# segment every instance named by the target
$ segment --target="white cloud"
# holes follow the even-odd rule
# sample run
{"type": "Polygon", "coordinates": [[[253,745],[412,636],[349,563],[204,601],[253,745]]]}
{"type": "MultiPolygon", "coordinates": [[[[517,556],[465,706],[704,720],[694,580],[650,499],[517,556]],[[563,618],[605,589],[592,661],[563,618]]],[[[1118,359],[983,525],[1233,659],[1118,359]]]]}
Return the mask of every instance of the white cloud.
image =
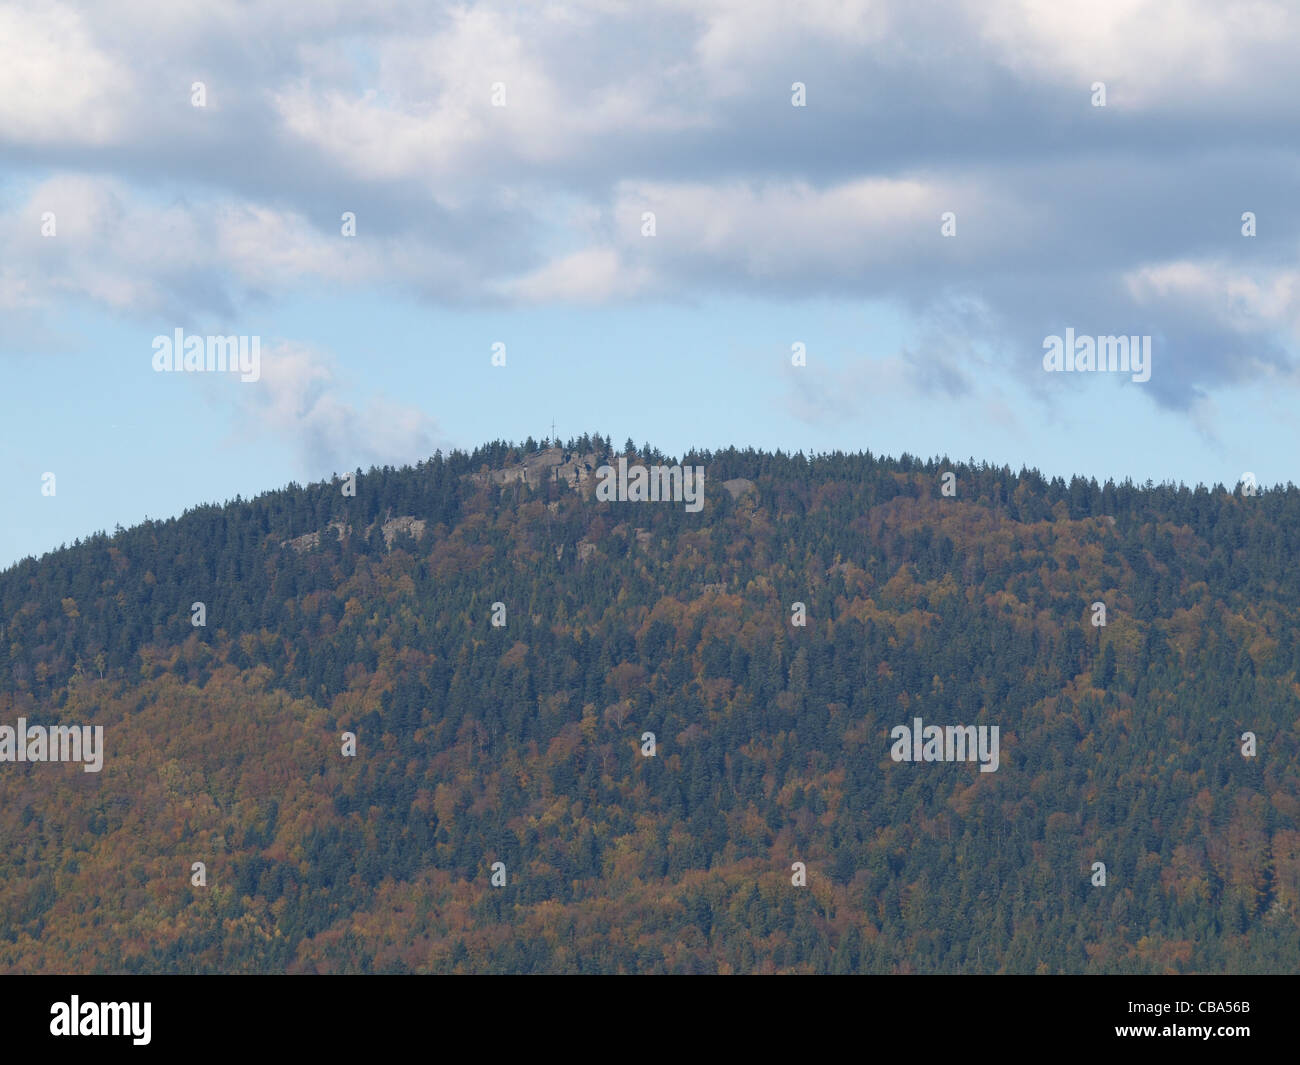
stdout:
{"type": "Polygon", "coordinates": [[[526,303],[562,302],[599,303],[614,299],[631,297],[645,291],[651,283],[651,272],[644,267],[628,267],[615,249],[598,247],[576,252],[553,261],[536,271],[503,287],[508,296],[526,303]]]}
{"type": "Polygon", "coordinates": [[[815,82],[818,69],[790,68],[792,47],[799,44],[861,49],[883,42],[893,21],[894,5],[876,0],[804,0],[796,5],[780,0],[677,0],[671,5],[693,16],[700,26],[693,50],[700,78],[716,94],[725,98],[755,91],[755,86],[770,80],[776,97],[788,100],[788,84],[793,80],[815,82]]]}
{"type": "Polygon", "coordinates": [[[431,456],[438,448],[449,449],[435,420],[417,407],[379,396],[362,399],[356,386],[338,377],[331,359],[309,347],[291,342],[264,347],[261,356],[261,376],[257,382],[232,384],[242,412],[246,432],[254,438],[270,437],[291,446],[302,470],[311,477],[373,465],[415,463],[431,456]]]}
{"type": "Polygon", "coordinates": [[[1060,3],[1055,0],[969,0],[965,7],[977,24],[984,46],[1006,66],[1032,81],[1077,86],[1085,104],[1090,84],[1098,79],[1107,83],[1107,106],[1142,107],[1191,104],[1196,97],[1247,86],[1256,87],[1251,64],[1296,37],[1296,14],[1284,4],[1259,0],[1191,0],[1174,4],[1161,0],[1098,0],[1085,4],[1060,3]]]}
{"type": "MultiPolygon", "coordinates": [[[[113,179],[64,174],[34,185],[25,199],[0,215],[0,245],[9,251],[0,267],[0,305],[51,306],[61,298],[82,297],[119,311],[147,314],[178,310],[179,291],[193,276],[210,276],[227,291],[209,295],[216,302],[228,301],[247,288],[283,293],[313,282],[363,283],[390,279],[406,285],[438,283],[466,270],[464,263],[407,235],[342,237],[339,224],[323,232],[297,212],[227,198],[163,204],[145,198],[130,186],[113,179]],[[42,215],[54,214],[55,236],[42,236],[42,215]]],[[[358,218],[358,233],[365,234],[366,218],[358,218]]]]}
{"type": "Polygon", "coordinates": [[[1127,274],[1124,281],[1135,302],[1148,305],[1162,302],[1210,313],[1223,325],[1234,330],[1249,333],[1271,328],[1284,328],[1300,341],[1300,272],[1290,269],[1279,269],[1254,276],[1223,263],[1181,260],[1141,268],[1127,274]]]}
{"type": "MultiPolygon", "coordinates": [[[[429,180],[439,198],[457,196],[456,183],[508,183],[515,162],[544,167],[572,162],[602,150],[601,137],[643,131],[678,131],[708,124],[703,114],[660,99],[664,92],[662,69],[622,70],[621,80],[577,91],[561,57],[540,46],[534,35],[581,31],[555,15],[566,8],[495,10],[488,5],[453,9],[448,24],[432,34],[415,32],[375,38],[367,46],[375,66],[374,83],[361,90],[303,77],[273,93],[274,106],[284,131],[333,160],[345,173],[368,180],[429,180]],[[493,105],[494,85],[503,86],[504,106],[493,105]]],[[[314,64],[321,72],[347,66],[341,53],[328,58],[317,51],[314,64]]]]}
{"type": "Polygon", "coordinates": [[[616,190],[613,212],[624,249],[652,262],[665,262],[684,259],[761,280],[777,278],[802,279],[808,274],[852,276],[922,255],[940,251],[940,213],[958,204],[973,211],[991,207],[995,199],[972,183],[958,189],[951,182],[922,178],[866,178],[818,189],[803,181],[787,182],[668,183],[622,182],[616,190]],[[656,236],[651,239],[640,235],[644,211],[655,212],[656,236]]]}
{"type": "Polygon", "coordinates": [[[128,121],[128,102],[133,90],[129,63],[124,56],[109,56],[94,43],[83,16],[69,6],[55,3],[0,5],[0,138],[37,145],[64,143],[102,145],[118,140],[128,121]]]}

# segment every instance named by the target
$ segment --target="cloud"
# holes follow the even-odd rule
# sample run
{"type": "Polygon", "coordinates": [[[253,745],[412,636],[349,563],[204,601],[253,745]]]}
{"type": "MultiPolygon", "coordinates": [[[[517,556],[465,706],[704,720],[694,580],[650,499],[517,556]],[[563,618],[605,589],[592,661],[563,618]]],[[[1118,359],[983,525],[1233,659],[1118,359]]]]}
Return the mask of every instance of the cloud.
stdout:
{"type": "Polygon", "coordinates": [[[115,179],[64,174],[42,181],[0,216],[0,243],[10,252],[0,264],[0,307],[54,307],[61,300],[81,298],[116,311],[188,322],[196,313],[234,318],[254,293],[288,294],[314,284],[361,285],[390,280],[411,290],[463,283],[471,267],[407,234],[369,234],[365,214],[357,220],[357,238],[342,236],[342,211],[330,217],[327,230],[298,212],[231,198],[161,199],[115,179]],[[53,235],[45,235],[46,215],[52,216],[53,235]]]}
{"type": "Polygon", "coordinates": [[[130,315],[237,317],[251,303],[317,286],[335,293],[375,286],[445,307],[698,299],[719,292],[769,299],[833,298],[893,301],[919,324],[906,359],[931,386],[958,395],[966,386],[959,330],[926,335],[958,292],[976,297],[988,315],[980,343],[1001,347],[1000,371],[1050,402],[1040,367],[1042,337],[1072,325],[1083,333],[1146,333],[1160,338],[1150,398],[1187,413],[1212,389],[1258,372],[1293,378],[1296,318],[1292,260],[1300,232],[1295,194],[1299,19],[1289,5],[1268,0],[1105,0],[1082,9],[1041,0],[963,0],[935,8],[902,0],[674,0],[648,5],[600,0],[429,6],[403,0],[359,6],[330,0],[290,9],[220,0],[159,6],[133,0],[107,8],[19,2],[0,10],[0,144],[25,196],[0,203],[0,307],[36,312],[83,300],[130,315]],[[1243,240],[1236,221],[1247,208],[1260,214],[1260,237],[1243,240]],[[58,213],[59,238],[39,238],[42,211],[58,213]],[[338,236],[341,212],[356,212],[358,237],[338,236]],[[207,83],[209,107],[190,107],[192,81],[207,83]],[[1092,81],[1107,82],[1107,107],[1090,106],[1092,81]],[[956,212],[957,237],[940,237],[941,212],[956,212]],[[791,107],[791,82],[807,84],[808,107],[791,107]],[[656,212],[657,236],[640,235],[645,210],[656,212]],[[492,106],[495,82],[504,84],[506,107],[492,106]]]}
{"type": "Polygon", "coordinates": [[[436,421],[418,408],[382,397],[361,398],[355,385],[339,378],[328,356],[301,344],[282,342],[262,351],[260,381],[233,383],[246,438],[277,440],[291,448],[302,471],[310,477],[379,465],[413,464],[431,456],[437,449],[451,450],[436,421]]]}
{"type": "Polygon", "coordinates": [[[1125,280],[1131,295],[1140,304],[1169,302],[1185,312],[1198,307],[1201,312],[1212,316],[1224,326],[1240,333],[1278,329],[1288,330],[1300,341],[1300,272],[1294,269],[1264,270],[1257,277],[1222,262],[1196,262],[1183,260],[1144,267],[1127,275],[1125,280]]]}
{"type": "Polygon", "coordinates": [[[820,188],[803,181],[758,183],[736,181],[724,184],[624,182],[616,190],[613,212],[624,245],[678,278],[708,276],[730,278],[733,285],[778,282],[790,288],[819,287],[831,278],[846,286],[897,268],[900,259],[921,255],[927,233],[931,250],[939,251],[940,214],[944,206],[972,199],[971,190],[961,193],[941,183],[918,178],[871,178],[820,188]],[[656,214],[656,237],[642,236],[642,214],[647,210],[656,214]]]}
{"type": "Polygon", "coordinates": [[[990,310],[977,299],[951,292],[932,306],[914,330],[917,339],[890,353],[850,353],[831,364],[787,367],[784,406],[793,417],[811,424],[860,420],[872,414],[886,415],[902,400],[924,399],[927,403],[979,400],[987,410],[1004,411],[1008,408],[997,382],[1001,376],[995,349],[999,333],[990,310]]]}
{"type": "Polygon", "coordinates": [[[1184,110],[1195,99],[1248,90],[1253,94],[1269,91],[1257,78],[1262,67],[1277,66],[1293,43],[1297,29],[1295,9],[1279,2],[1202,0],[1171,4],[1162,0],[1099,0],[1086,6],[1055,3],[1050,0],[995,0],[970,6],[984,44],[999,61],[1029,81],[1046,82],[1085,91],[1095,79],[1108,83],[1107,107],[1184,110]],[[1195,71],[1194,85],[1186,76],[1195,71]]]}
{"type": "Polygon", "coordinates": [[[603,303],[613,299],[633,297],[650,284],[651,272],[644,267],[628,266],[614,249],[602,247],[588,249],[568,255],[548,263],[540,269],[505,286],[505,291],[513,298],[528,303],[603,303]]]}
{"type": "Polygon", "coordinates": [[[72,8],[62,4],[7,4],[0,8],[0,143],[8,141],[37,145],[68,143],[101,146],[117,141],[127,126],[127,104],[135,89],[126,57],[110,55],[95,43],[84,19],[72,8]]]}

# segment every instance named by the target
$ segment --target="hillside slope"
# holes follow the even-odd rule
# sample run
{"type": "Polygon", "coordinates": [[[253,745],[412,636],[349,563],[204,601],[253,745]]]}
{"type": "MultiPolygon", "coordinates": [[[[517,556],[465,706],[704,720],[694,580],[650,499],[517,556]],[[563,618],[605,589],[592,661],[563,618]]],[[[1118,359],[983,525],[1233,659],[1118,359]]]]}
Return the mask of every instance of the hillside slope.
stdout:
{"type": "MultiPolygon", "coordinates": [[[[1300,494],[1048,481],[1032,471],[859,455],[796,456],[732,450],[682,457],[705,468],[704,506],[597,500],[594,470],[616,454],[598,435],[555,449],[500,443],[400,470],[356,471],[354,496],[338,481],[288,489],[91,539],[0,573],[0,726],[103,725],[103,770],[49,762],[0,762],[0,971],[795,971],[1032,972],[1297,971],[1300,958],[1300,494]],[[893,760],[891,729],[924,723],[999,727],[1000,765],[893,760]],[[1254,733],[1257,755],[1243,757],[1243,732],[1254,733]]],[[[630,462],[672,462],[643,445],[630,462]]]]}

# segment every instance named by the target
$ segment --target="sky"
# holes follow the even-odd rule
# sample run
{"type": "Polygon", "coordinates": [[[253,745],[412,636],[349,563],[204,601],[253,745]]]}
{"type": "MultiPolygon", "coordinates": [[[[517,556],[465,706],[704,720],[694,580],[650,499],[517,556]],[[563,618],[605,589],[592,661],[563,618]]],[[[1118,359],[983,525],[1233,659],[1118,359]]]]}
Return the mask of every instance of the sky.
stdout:
{"type": "Polygon", "coordinates": [[[8,485],[0,515],[0,568],[100,531],[370,465],[401,465],[487,441],[597,432],[680,455],[691,447],[869,451],[1036,467],[1048,475],[1235,485],[1248,470],[1262,486],[1296,481],[1300,300],[1300,8],[1290,3],[980,0],[917,4],[912,0],[560,0],[533,4],[134,2],[107,5],[7,0],[0,8],[0,459],[8,485]],[[257,374],[157,370],[155,338],[256,337],[257,374]],[[1149,337],[1149,373],[1047,369],[1051,337],[1149,337]]]}

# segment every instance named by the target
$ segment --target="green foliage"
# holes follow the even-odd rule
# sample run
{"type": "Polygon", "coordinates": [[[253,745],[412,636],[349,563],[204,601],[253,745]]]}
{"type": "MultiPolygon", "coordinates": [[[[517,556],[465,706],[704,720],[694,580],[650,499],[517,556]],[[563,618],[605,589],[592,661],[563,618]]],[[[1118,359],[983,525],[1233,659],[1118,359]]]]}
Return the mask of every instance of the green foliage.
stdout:
{"type": "MultiPolygon", "coordinates": [[[[107,752],[101,775],[53,764],[0,763],[0,968],[6,971],[1019,972],[1295,971],[1300,964],[1300,803],[1296,687],[1300,658],[1300,493],[1290,486],[1247,499],[1215,489],[1047,480],[1034,471],[837,453],[813,457],[732,450],[681,457],[707,467],[706,508],[696,515],[675,504],[603,504],[564,485],[482,477],[539,453],[533,440],[358,475],[355,498],[331,484],[301,486],[84,541],[0,574],[0,722],[103,723],[107,752]],[[889,728],[918,716],[929,722],[1000,725],[1002,768],[891,762],[889,728]],[[209,887],[190,886],[192,861],[207,863],[209,887]],[[358,757],[340,756],[342,731],[357,733],[358,757]],[[389,536],[384,525],[401,516],[425,523],[389,536]],[[958,497],[940,496],[939,475],[956,473],[958,497]],[[1258,735],[1259,757],[1241,757],[1244,730],[1258,735]],[[794,860],[808,864],[808,887],[790,885],[794,860]],[[1107,887],[1090,886],[1092,862],[1107,863],[1107,887]],[[507,886],[489,887],[492,862],[506,863],[507,886]],[[733,498],[722,482],[743,476],[755,486],[733,498]],[[207,604],[207,628],[189,624],[195,601],[207,604]],[[656,733],[657,757],[640,756],[644,731],[656,733]],[[790,625],[793,602],[806,603],[807,627],[790,625]],[[1107,626],[1090,624],[1092,602],[1107,604],[1107,626]],[[504,629],[489,622],[496,601],[509,609],[504,629]]],[[[597,434],[566,445],[603,462],[612,445],[597,434]]]]}

